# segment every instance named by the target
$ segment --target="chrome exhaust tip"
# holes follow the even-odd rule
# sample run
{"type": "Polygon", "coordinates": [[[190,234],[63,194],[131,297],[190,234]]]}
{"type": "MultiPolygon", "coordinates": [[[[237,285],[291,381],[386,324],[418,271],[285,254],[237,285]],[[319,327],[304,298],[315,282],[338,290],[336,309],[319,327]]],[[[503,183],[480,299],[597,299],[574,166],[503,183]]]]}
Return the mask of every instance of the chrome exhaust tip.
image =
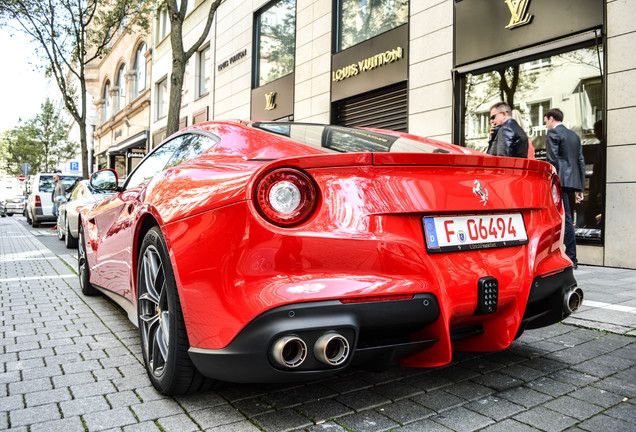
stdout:
{"type": "Polygon", "coordinates": [[[575,287],[567,292],[564,299],[564,312],[568,314],[574,313],[575,311],[579,309],[583,302],[584,295],[582,290],[578,287],[575,287]]]}
{"type": "Polygon", "coordinates": [[[286,336],[277,340],[273,345],[271,351],[271,355],[274,361],[280,366],[291,369],[300,366],[305,360],[307,356],[307,345],[303,340],[296,336],[286,336]]]}
{"type": "Polygon", "coordinates": [[[321,336],[316,342],[314,346],[314,355],[319,361],[330,366],[337,366],[343,364],[348,359],[350,351],[349,343],[346,338],[339,334],[334,332],[329,332],[321,336]]]}

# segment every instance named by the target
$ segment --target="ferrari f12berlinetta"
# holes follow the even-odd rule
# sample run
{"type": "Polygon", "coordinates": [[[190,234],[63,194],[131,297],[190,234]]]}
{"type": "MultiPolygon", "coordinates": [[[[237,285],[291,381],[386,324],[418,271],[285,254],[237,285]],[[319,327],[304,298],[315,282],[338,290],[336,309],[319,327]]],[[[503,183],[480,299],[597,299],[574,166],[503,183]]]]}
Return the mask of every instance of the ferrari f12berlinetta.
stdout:
{"type": "Polygon", "coordinates": [[[202,123],[179,132],[149,153],[120,186],[114,170],[99,171],[91,177],[91,187],[116,193],[109,198],[81,209],[79,221],[79,271],[82,290],[88,295],[104,292],[120,304],[139,328],[143,355],[151,382],[164,395],[195,391],[217,382],[275,382],[316,379],[336,374],[352,364],[368,363],[377,366],[398,362],[405,366],[428,367],[450,363],[453,350],[486,351],[505,350],[524,330],[559,323],[580,305],[583,295],[573,276],[572,264],[562,250],[564,217],[559,180],[552,166],[542,161],[489,156],[461,147],[398,132],[310,124],[236,121],[202,123]]]}

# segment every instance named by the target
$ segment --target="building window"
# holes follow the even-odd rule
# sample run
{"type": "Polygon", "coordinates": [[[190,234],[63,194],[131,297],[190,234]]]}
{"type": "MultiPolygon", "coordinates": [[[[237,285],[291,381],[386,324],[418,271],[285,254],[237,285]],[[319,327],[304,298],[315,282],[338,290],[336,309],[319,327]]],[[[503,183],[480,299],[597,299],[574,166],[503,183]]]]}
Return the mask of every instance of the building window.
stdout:
{"type": "Polygon", "coordinates": [[[110,102],[109,98],[110,88],[110,81],[106,81],[103,89],[102,98],[103,103],[102,104],[102,123],[106,123],[110,118],[111,115],[110,110],[110,102]]]}
{"type": "Polygon", "coordinates": [[[168,90],[168,82],[167,78],[165,78],[157,83],[157,88],[156,111],[156,119],[158,120],[162,118],[167,115],[168,109],[168,103],[169,99],[168,90]]]}
{"type": "Polygon", "coordinates": [[[167,7],[163,6],[159,11],[157,17],[157,43],[161,42],[170,32],[171,28],[168,11],[167,7]]]}
{"type": "Polygon", "coordinates": [[[126,66],[122,65],[118,71],[117,80],[117,93],[115,103],[115,112],[118,112],[124,108],[126,104],[126,89],[127,85],[126,74],[126,66]]]}
{"type": "Polygon", "coordinates": [[[535,150],[535,159],[545,160],[547,130],[543,121],[545,113],[552,108],[560,108],[564,114],[563,124],[580,136],[586,165],[586,186],[583,202],[571,205],[578,244],[601,244],[603,230],[605,161],[606,147],[603,130],[603,89],[599,61],[603,56],[603,47],[599,45],[558,54],[529,62],[494,66],[493,70],[477,75],[467,74],[464,78],[465,102],[464,131],[461,137],[467,147],[482,151],[487,151],[490,126],[489,118],[490,106],[503,99],[520,111],[524,129],[535,150]]]}
{"type": "Polygon", "coordinates": [[[210,50],[208,46],[202,50],[197,53],[197,88],[196,92],[198,98],[208,93],[208,83],[209,79],[208,66],[208,58],[210,50]]]}
{"type": "Polygon", "coordinates": [[[147,48],[146,43],[141,43],[136,51],[134,67],[133,90],[133,98],[135,98],[141,94],[145,90],[146,86],[146,81],[147,67],[145,55],[147,48]]]}
{"type": "Polygon", "coordinates": [[[258,50],[256,58],[255,88],[266,84],[293,72],[294,68],[296,7],[295,0],[279,0],[259,12],[256,18],[256,46],[258,50]]]}
{"type": "Polygon", "coordinates": [[[343,50],[408,22],[409,10],[409,0],[337,0],[338,14],[337,51],[343,50]]]}

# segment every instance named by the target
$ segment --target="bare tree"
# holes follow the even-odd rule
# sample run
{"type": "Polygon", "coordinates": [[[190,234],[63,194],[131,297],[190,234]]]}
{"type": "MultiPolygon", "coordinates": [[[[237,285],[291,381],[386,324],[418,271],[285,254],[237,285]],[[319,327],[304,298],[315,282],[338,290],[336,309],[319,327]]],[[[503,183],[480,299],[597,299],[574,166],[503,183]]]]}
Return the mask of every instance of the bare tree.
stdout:
{"type": "Polygon", "coordinates": [[[152,13],[151,3],[143,0],[0,0],[0,27],[22,32],[30,36],[37,46],[37,51],[44,64],[47,76],[52,77],[60,91],[65,108],[77,123],[80,131],[80,142],[83,176],[88,178],[87,123],[86,64],[103,55],[108,49],[110,42],[126,28],[126,23],[135,21],[135,25],[148,27],[147,17],[152,13]]]}
{"type": "Polygon", "coordinates": [[[165,7],[167,7],[171,28],[170,36],[172,52],[172,67],[170,77],[170,86],[169,101],[166,136],[173,134],[179,129],[179,123],[182,93],[185,70],[186,64],[193,54],[197,52],[206,39],[212,26],[214,16],[222,0],[215,0],[211,2],[204,30],[196,42],[187,51],[184,47],[183,34],[183,25],[186,15],[188,2],[185,0],[166,0],[165,7]]]}

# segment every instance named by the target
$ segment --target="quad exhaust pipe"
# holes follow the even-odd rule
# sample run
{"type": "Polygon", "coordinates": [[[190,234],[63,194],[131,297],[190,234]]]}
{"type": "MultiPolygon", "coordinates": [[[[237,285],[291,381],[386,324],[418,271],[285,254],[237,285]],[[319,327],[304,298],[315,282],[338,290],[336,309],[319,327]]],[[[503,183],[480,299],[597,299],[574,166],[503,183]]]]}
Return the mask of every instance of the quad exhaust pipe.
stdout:
{"type": "Polygon", "coordinates": [[[578,287],[574,287],[567,292],[564,298],[564,313],[568,314],[568,315],[574,312],[579,309],[583,302],[584,295],[582,290],[578,287]]]}
{"type": "MultiPolygon", "coordinates": [[[[335,367],[341,365],[346,362],[350,354],[350,347],[346,338],[338,333],[334,332],[327,332],[318,338],[315,343],[313,349],[313,354],[318,361],[329,366],[335,367]]],[[[308,354],[308,350],[306,342],[298,336],[288,335],[280,338],[272,345],[271,352],[271,356],[273,360],[277,365],[287,369],[293,369],[303,364],[306,359],[308,354]]]]}
{"type": "Polygon", "coordinates": [[[346,338],[337,333],[333,332],[334,333],[326,333],[317,340],[314,346],[314,355],[319,361],[330,366],[337,366],[343,364],[347,359],[349,355],[349,344],[346,338]]]}
{"type": "Polygon", "coordinates": [[[273,346],[271,352],[273,360],[280,366],[287,368],[295,368],[301,365],[305,360],[307,356],[307,345],[303,340],[296,336],[285,336],[276,341],[273,346]]]}

